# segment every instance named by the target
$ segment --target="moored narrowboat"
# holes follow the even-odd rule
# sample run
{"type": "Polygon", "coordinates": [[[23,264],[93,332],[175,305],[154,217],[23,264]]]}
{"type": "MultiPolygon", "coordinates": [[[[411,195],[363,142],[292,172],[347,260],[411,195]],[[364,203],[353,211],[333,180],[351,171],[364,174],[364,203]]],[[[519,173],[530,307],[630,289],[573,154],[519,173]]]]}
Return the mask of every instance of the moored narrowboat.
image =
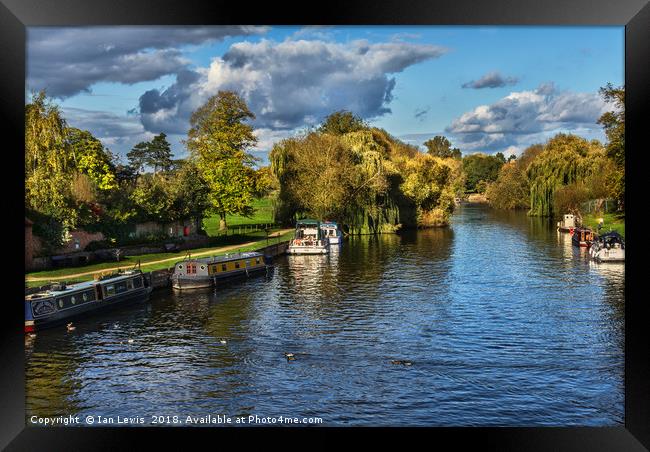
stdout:
{"type": "Polygon", "coordinates": [[[107,307],[148,300],[152,289],[144,275],[140,270],[129,270],[103,275],[96,275],[95,280],[69,285],[62,283],[53,284],[49,289],[25,296],[25,332],[30,333],[37,330],[54,326],[84,315],[107,307]]]}
{"type": "Polygon", "coordinates": [[[320,224],[320,228],[323,232],[324,238],[328,240],[330,245],[337,245],[341,244],[342,240],[342,233],[338,226],[337,222],[331,221],[327,221],[320,224]]]}
{"type": "Polygon", "coordinates": [[[318,220],[306,219],[297,221],[294,237],[290,242],[287,249],[287,254],[326,254],[330,252],[329,240],[326,238],[318,220]]]}
{"type": "Polygon", "coordinates": [[[594,239],[594,233],[591,229],[587,228],[574,228],[571,236],[572,238],[572,243],[574,246],[585,247],[589,247],[594,239]]]}
{"type": "Polygon", "coordinates": [[[234,277],[249,276],[266,273],[271,267],[267,263],[263,254],[253,251],[202,258],[186,259],[175,264],[171,279],[173,289],[190,289],[211,287],[217,285],[218,281],[234,277]]]}

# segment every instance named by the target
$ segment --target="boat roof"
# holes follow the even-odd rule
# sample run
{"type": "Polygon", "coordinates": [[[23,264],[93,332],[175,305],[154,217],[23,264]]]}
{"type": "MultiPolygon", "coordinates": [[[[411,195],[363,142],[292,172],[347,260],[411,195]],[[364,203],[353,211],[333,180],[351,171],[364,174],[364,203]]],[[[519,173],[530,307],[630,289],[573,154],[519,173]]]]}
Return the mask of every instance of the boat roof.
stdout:
{"type": "Polygon", "coordinates": [[[321,224],[320,226],[324,228],[337,228],[338,226],[336,222],[332,221],[326,221],[322,223],[321,224]]]}
{"type": "Polygon", "coordinates": [[[184,262],[216,263],[233,261],[233,260],[253,258],[256,257],[263,257],[262,253],[254,251],[249,252],[243,252],[239,253],[227,254],[219,256],[210,256],[202,258],[191,258],[176,262],[177,263],[174,265],[184,262]]]}
{"type": "Polygon", "coordinates": [[[301,225],[318,225],[321,223],[317,220],[313,219],[302,219],[297,221],[296,226],[301,225]]]}
{"type": "MultiPolygon", "coordinates": [[[[52,289],[46,289],[26,296],[25,299],[31,299],[49,297],[54,297],[68,294],[72,292],[86,290],[93,287],[96,283],[105,283],[114,281],[140,274],[142,274],[142,272],[138,270],[128,270],[119,274],[99,280],[93,280],[70,284],[65,284],[65,288],[60,290],[52,289]]],[[[55,286],[60,283],[54,283],[53,285],[55,286]]]]}
{"type": "Polygon", "coordinates": [[[601,239],[605,239],[609,238],[614,239],[623,240],[623,237],[617,232],[615,231],[611,231],[600,235],[598,238],[599,240],[601,239]]]}

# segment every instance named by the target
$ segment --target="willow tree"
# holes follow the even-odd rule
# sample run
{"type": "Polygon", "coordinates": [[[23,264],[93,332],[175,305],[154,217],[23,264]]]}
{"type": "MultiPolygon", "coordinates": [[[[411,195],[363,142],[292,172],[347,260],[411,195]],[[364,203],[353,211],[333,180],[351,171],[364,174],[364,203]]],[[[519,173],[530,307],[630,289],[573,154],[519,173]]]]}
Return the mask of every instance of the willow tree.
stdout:
{"type": "Polygon", "coordinates": [[[603,169],[607,162],[604,147],[597,141],[588,141],[583,138],[569,134],[558,134],[547,142],[543,151],[536,156],[530,164],[527,170],[527,176],[530,186],[530,207],[529,216],[552,216],[563,212],[554,212],[554,193],[563,186],[584,182],[603,169]]]}
{"type": "Polygon", "coordinates": [[[271,167],[280,187],[275,206],[276,220],[288,222],[300,214],[335,219],[343,223],[350,234],[370,234],[394,232],[403,227],[429,226],[445,224],[453,205],[453,176],[461,165],[457,160],[436,158],[420,153],[416,147],[400,142],[381,129],[368,128],[340,134],[313,132],[303,136],[285,140],[275,145],[270,154],[271,167]]]}
{"type": "Polygon", "coordinates": [[[256,159],[246,151],[257,143],[252,126],[245,122],[255,119],[255,115],[250,111],[242,98],[232,91],[220,91],[192,114],[190,121],[191,128],[185,143],[203,179],[209,188],[208,199],[210,210],[219,215],[221,231],[227,228],[226,215],[239,215],[250,216],[254,211],[252,205],[257,188],[257,179],[254,167],[256,159]]]}
{"type": "Polygon", "coordinates": [[[68,148],[66,122],[57,105],[53,104],[46,96],[45,91],[33,94],[30,103],[25,106],[25,161],[26,205],[37,210],[46,211],[62,220],[69,219],[74,215],[68,208],[65,188],[69,185],[66,174],[73,163],[68,148]]]}

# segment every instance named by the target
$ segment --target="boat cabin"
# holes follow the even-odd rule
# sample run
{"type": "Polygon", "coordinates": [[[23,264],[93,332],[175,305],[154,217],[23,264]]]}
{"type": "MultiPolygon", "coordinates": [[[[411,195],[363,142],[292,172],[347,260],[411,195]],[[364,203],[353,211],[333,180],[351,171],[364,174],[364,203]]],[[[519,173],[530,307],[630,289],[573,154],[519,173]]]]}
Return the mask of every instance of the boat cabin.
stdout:
{"type": "Polygon", "coordinates": [[[128,301],[146,299],[151,290],[140,269],[106,274],[95,275],[95,280],[69,285],[62,283],[51,284],[50,288],[25,296],[25,331],[30,332],[36,329],[52,325],[80,314],[106,306],[128,301]]]}
{"type": "Polygon", "coordinates": [[[172,279],[172,287],[179,289],[206,287],[210,287],[215,284],[216,279],[220,279],[240,275],[247,275],[251,272],[268,269],[263,254],[258,252],[245,252],[243,253],[227,254],[223,256],[215,256],[203,258],[186,259],[175,264],[172,279]]]}

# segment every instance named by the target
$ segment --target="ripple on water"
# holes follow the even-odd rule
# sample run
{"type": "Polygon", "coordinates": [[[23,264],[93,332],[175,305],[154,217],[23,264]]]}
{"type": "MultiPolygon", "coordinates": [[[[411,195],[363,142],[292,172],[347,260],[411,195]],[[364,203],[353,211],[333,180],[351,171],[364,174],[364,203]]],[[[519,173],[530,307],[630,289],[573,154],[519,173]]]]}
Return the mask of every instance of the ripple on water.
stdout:
{"type": "Polygon", "coordinates": [[[341,250],[328,256],[291,256],[277,258],[274,273],[212,290],[153,294],[151,302],[79,321],[73,334],[62,328],[44,331],[26,345],[27,412],[42,415],[72,414],[139,415],[257,414],[261,416],[321,416],[328,425],[411,425],[470,426],[621,425],[623,420],[624,264],[607,265],[590,262],[548,223],[527,217],[523,212],[500,213],[472,206],[460,208],[449,228],[347,240],[341,250]],[[391,364],[392,360],[409,360],[412,366],[391,364]],[[295,359],[287,361],[284,352],[294,353],[295,359]]]}

